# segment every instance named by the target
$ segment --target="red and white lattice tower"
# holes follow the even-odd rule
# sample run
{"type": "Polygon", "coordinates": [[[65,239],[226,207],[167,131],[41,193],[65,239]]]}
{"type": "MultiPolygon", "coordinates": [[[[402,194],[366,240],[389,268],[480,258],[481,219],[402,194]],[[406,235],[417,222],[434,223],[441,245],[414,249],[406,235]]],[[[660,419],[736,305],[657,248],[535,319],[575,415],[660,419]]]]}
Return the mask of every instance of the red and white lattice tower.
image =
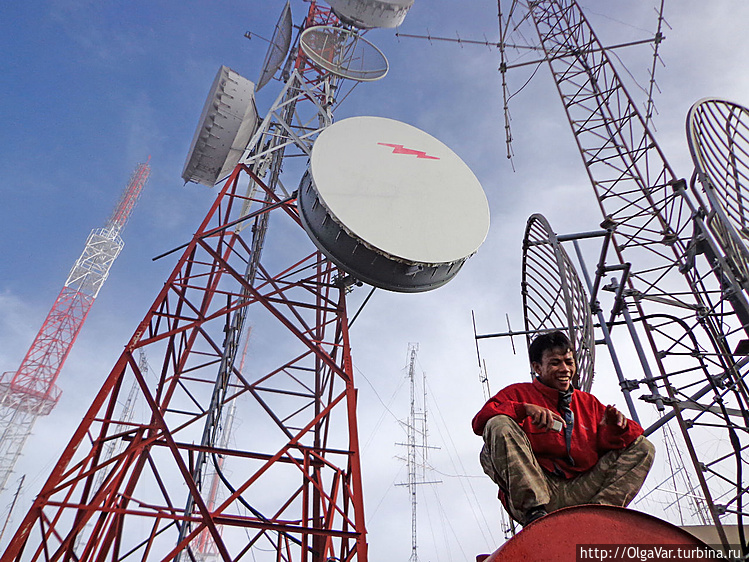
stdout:
{"type": "Polygon", "coordinates": [[[150,171],[149,165],[145,163],[137,166],[115,210],[105,226],[91,232],[81,255],[76,262],[42,326],[17,371],[5,372],[0,379],[0,489],[4,489],[37,418],[50,413],[60,399],[61,391],[56,382],[64,363],[105,280],[114,261],[122,249],[123,243],[120,234],[147,181],[150,171]]]}
{"type": "MultiPolygon", "coordinates": [[[[314,247],[301,225],[295,194],[286,192],[289,156],[309,157],[316,136],[330,124],[341,77],[312,64],[297,43],[288,51],[292,28],[287,6],[279,22],[265,66],[270,71],[259,87],[281,69],[284,86],[263,120],[256,118],[252,83],[223,66],[218,72],[182,178],[210,185],[230,171],[230,177],[218,187],[216,199],[120,357],[4,553],[1,560],[53,560],[193,559],[214,553],[222,560],[254,559],[314,561],[367,559],[352,365],[345,298],[350,289],[339,269],[314,247]],[[235,360],[247,314],[255,327],[263,325],[264,349],[244,368],[235,360]],[[135,380],[144,410],[124,424],[117,415],[118,403],[135,380]],[[231,446],[219,438],[234,403],[243,420],[252,420],[244,432],[235,432],[231,446]],[[231,153],[217,156],[218,136],[232,128],[231,153]],[[142,349],[155,367],[146,380],[135,358],[142,349]],[[125,442],[110,459],[105,459],[106,445],[114,439],[125,442]],[[211,469],[220,476],[220,494],[210,480],[211,469]],[[267,228],[272,213],[275,227],[267,228]],[[275,251],[262,253],[270,243],[275,251]]],[[[331,10],[312,2],[301,28],[321,27],[357,38],[359,33],[346,31],[331,10]]]]}
{"type": "Polygon", "coordinates": [[[477,179],[451,149],[415,127],[384,118],[362,117],[332,122],[342,84],[384,78],[388,66],[383,54],[351,27],[360,22],[393,27],[401,21],[413,0],[334,1],[335,12],[312,1],[294,45],[289,4],[283,10],[257,88],[264,86],[280,69],[284,85],[263,119],[258,119],[252,82],[221,66],[206,103],[182,178],[212,186],[221,178],[216,199],[128,343],[0,560],[98,561],[145,560],[194,560],[213,555],[225,561],[367,562],[367,549],[347,297],[359,280],[390,290],[413,292],[435,289],[454,277],[488,232],[488,203],[477,179]],[[142,410],[126,422],[116,415],[121,398],[134,380],[138,385],[142,410]],[[260,354],[252,351],[246,366],[237,360],[239,343],[249,317],[260,354]],[[399,185],[393,195],[409,207],[395,219],[388,198],[379,196],[383,185],[399,185]],[[222,436],[233,408],[245,424],[228,441],[222,436]],[[147,380],[134,356],[143,349],[154,367],[147,380]],[[363,217],[374,228],[360,238],[352,225],[363,217]],[[108,459],[104,452],[114,439],[125,443],[108,459]],[[452,244],[435,247],[432,241],[446,235],[452,244]],[[455,185],[464,187],[456,201],[455,185]]]}

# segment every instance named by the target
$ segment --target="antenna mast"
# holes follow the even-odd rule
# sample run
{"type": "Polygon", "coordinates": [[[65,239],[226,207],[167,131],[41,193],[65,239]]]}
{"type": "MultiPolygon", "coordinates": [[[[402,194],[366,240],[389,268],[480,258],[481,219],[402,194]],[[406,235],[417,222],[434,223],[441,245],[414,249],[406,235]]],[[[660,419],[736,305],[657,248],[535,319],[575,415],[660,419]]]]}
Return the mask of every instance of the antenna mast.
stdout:
{"type": "Polygon", "coordinates": [[[5,372],[0,379],[0,490],[5,489],[17,461],[38,417],[48,415],[56,405],[63,391],[55,383],[67,357],[99,292],[124,244],[120,235],[133,209],[150,174],[150,167],[147,162],[137,166],[113,213],[104,227],[91,231],[81,255],[76,262],[42,326],[16,372],[5,372]]]}
{"type": "MultiPolygon", "coordinates": [[[[416,441],[417,425],[418,421],[421,421],[421,427],[422,442],[426,442],[426,430],[425,426],[426,418],[425,414],[419,418],[415,403],[415,365],[418,348],[418,344],[409,344],[409,353],[410,411],[408,431],[408,468],[409,476],[408,487],[411,498],[412,540],[412,544],[410,562],[418,562],[417,545],[417,498],[416,487],[418,482],[417,475],[418,464],[416,459],[417,449],[416,441]]],[[[424,481],[423,473],[421,480],[424,481]]]]}
{"type": "Polygon", "coordinates": [[[409,343],[408,352],[408,374],[410,386],[410,411],[407,426],[408,443],[398,443],[407,447],[408,482],[395,485],[408,486],[411,502],[411,530],[412,534],[410,562],[418,562],[417,542],[417,486],[430,483],[440,483],[440,481],[427,482],[425,476],[427,453],[429,448],[427,440],[427,408],[426,373],[422,373],[423,404],[421,408],[417,407],[416,391],[417,387],[416,376],[416,361],[418,349],[418,343],[409,343]]]}

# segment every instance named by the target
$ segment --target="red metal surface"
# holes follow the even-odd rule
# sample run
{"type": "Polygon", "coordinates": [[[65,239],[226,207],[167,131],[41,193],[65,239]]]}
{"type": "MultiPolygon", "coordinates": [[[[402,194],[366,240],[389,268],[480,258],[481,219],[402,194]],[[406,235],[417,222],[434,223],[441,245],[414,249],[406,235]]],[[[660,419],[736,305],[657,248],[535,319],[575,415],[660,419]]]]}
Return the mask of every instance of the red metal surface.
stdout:
{"type": "MultiPolygon", "coordinates": [[[[559,510],[530,524],[491,555],[483,562],[513,562],[543,560],[547,562],[569,562],[581,559],[577,547],[594,548],[598,546],[615,545],[613,550],[607,550],[607,557],[583,557],[583,559],[612,560],[639,560],[641,555],[646,556],[660,547],[682,547],[686,549],[706,549],[707,545],[690,534],[671,524],[641,512],[612,506],[594,505],[584,505],[559,510]],[[615,556],[617,545],[623,546],[619,550],[620,556],[615,556]]],[[[655,559],[672,559],[663,557],[655,559]]]]}

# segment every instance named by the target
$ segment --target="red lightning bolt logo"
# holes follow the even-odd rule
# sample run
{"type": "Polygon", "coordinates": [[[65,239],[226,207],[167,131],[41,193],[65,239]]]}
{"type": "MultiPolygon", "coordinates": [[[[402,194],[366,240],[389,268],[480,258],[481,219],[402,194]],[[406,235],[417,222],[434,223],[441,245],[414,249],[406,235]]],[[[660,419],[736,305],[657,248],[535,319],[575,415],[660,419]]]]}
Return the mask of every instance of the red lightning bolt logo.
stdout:
{"type": "Polygon", "coordinates": [[[393,148],[393,154],[402,154],[411,155],[415,156],[420,159],[428,159],[439,160],[439,157],[427,155],[426,152],[412,149],[406,148],[401,144],[377,143],[380,145],[389,147],[393,148]]]}

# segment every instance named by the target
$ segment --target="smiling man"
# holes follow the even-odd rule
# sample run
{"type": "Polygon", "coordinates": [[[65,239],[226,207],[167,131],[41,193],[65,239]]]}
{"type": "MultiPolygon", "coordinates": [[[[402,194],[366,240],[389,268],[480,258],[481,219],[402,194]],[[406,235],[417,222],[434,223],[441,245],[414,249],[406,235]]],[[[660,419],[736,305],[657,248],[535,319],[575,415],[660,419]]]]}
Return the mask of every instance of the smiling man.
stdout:
{"type": "Polygon", "coordinates": [[[522,525],[526,525],[552,511],[573,505],[592,504],[627,506],[638,492],[653,462],[655,448],[643,435],[643,427],[626,417],[613,406],[605,406],[591,394],[573,388],[572,383],[576,368],[571,342],[564,333],[557,331],[537,336],[529,347],[529,358],[536,377],[532,382],[512,384],[491,398],[475,416],[472,423],[474,432],[484,437],[484,445],[480,457],[483,469],[499,487],[499,497],[509,514],[522,525]]]}

